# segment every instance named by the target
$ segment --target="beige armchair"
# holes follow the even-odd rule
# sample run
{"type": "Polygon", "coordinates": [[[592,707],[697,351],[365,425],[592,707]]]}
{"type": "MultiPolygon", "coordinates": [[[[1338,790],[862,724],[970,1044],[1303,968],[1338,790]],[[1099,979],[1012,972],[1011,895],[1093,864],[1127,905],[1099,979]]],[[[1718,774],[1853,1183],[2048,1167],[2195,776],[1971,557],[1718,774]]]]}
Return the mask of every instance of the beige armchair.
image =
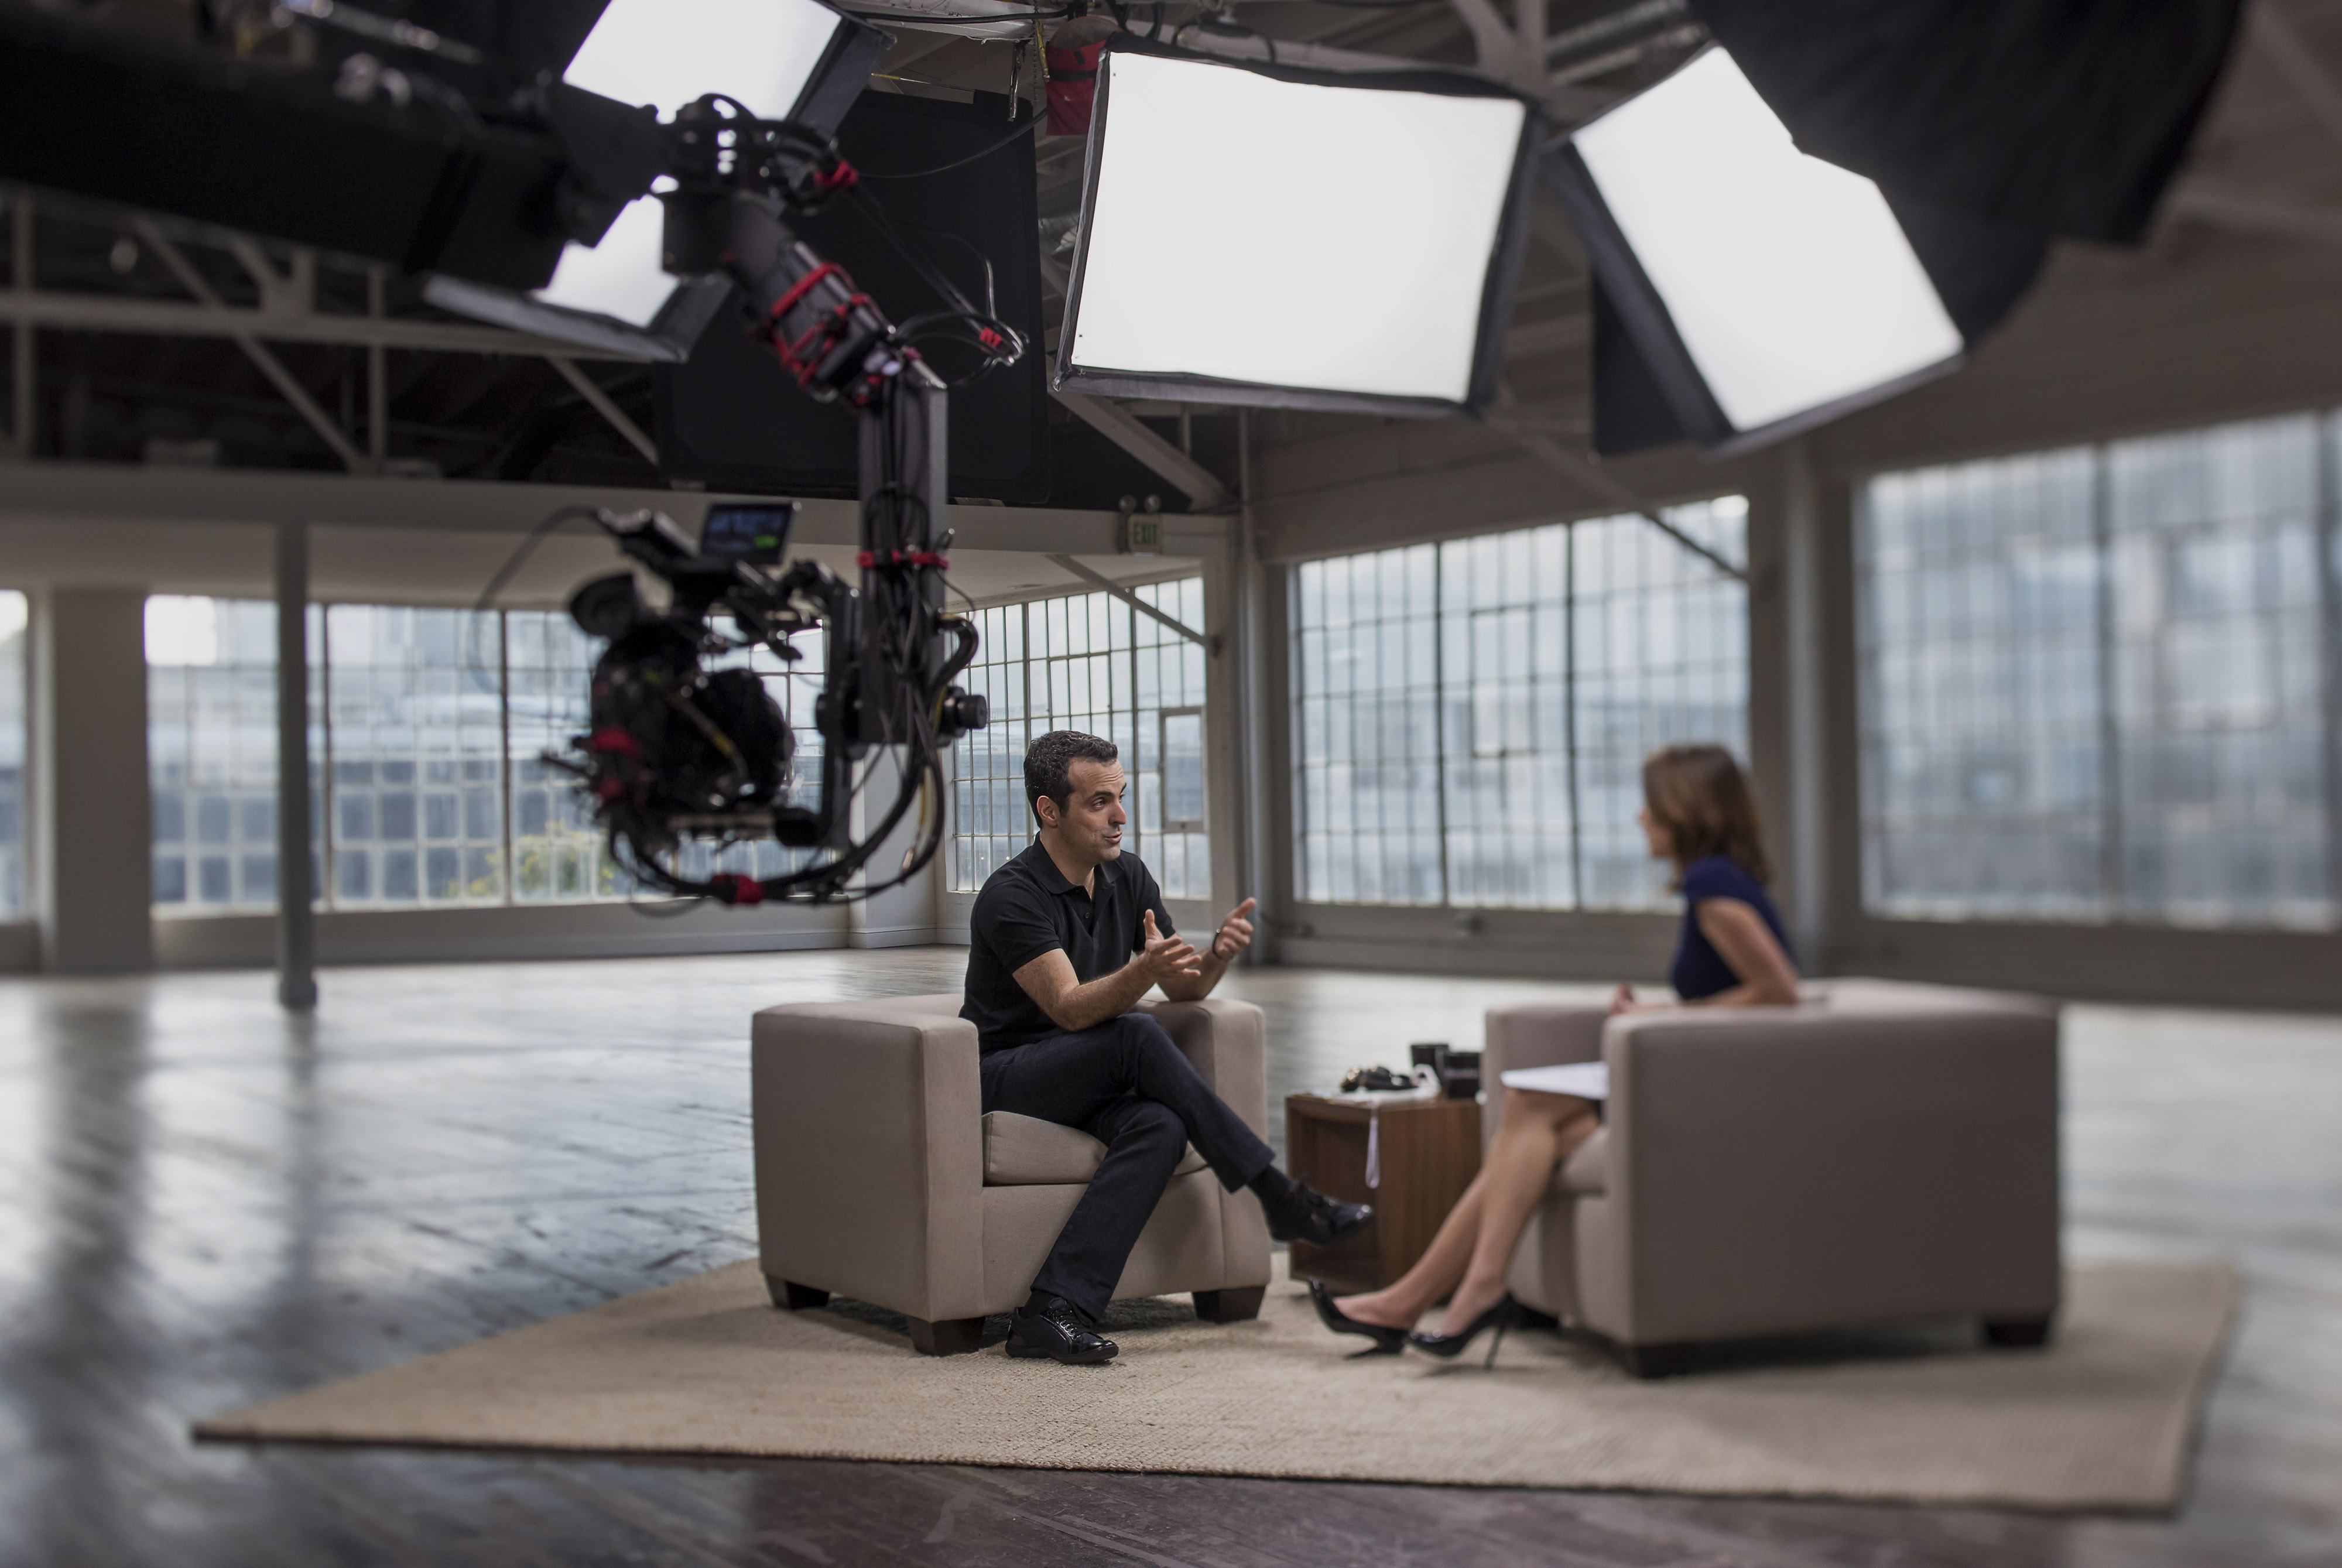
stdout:
{"type": "MultiPolygon", "coordinates": [[[[1007,1113],[981,1114],[976,1027],[958,1017],[959,994],[768,1007],[754,1017],[753,1114],[761,1261],[776,1304],[800,1311],[841,1294],[906,1314],[916,1348],[932,1355],[976,1350],[986,1317],[1021,1304],[1052,1243],[1104,1155],[1105,1145],[1077,1130],[1007,1113]]],[[[1193,1292],[1198,1315],[1217,1322],[1256,1317],[1270,1276],[1271,1247],[1265,1218],[1251,1192],[1226,1193],[1191,1146],[1143,1231],[1116,1292],[1117,1298],[1193,1292]]],[[[1200,1003],[1143,1003],[1203,1076],[1256,1132],[1266,1135],[1262,1013],[1250,1004],[1209,999],[1200,1003]]]]}
{"type": "Polygon", "coordinates": [[[1877,981],[1809,983],[1795,1008],[1656,1011],[1614,1017],[1584,1006],[1521,1006],[1488,1013],[1483,1067],[1490,1138],[1502,1119],[1502,1071],[1595,1058],[1609,1064],[1611,1093],[1606,1124],[1565,1164],[1516,1252],[1510,1283],[1518,1300],[1609,1338],[1627,1369],[1645,1377],[1680,1370],[1696,1342],[1957,1314],[1977,1316],[1993,1343],[2043,1343],[2061,1293],[2058,1017],[2054,1004],[2034,998],[1877,981]]]}

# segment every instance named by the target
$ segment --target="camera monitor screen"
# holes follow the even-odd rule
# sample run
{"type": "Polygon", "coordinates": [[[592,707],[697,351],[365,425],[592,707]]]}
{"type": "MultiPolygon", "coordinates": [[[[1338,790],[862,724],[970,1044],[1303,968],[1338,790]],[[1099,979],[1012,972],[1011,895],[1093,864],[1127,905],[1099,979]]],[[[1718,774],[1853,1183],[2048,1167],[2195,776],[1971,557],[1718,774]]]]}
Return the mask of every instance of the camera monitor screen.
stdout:
{"type": "Polygon", "coordinates": [[[709,506],[703,524],[699,551],[705,556],[743,561],[755,565],[781,565],[798,509],[794,503],[761,504],[716,504],[709,506]]]}
{"type": "Polygon", "coordinates": [[[1526,228],[1529,147],[1539,115],[1524,98],[1484,80],[1436,70],[1347,75],[1197,57],[1119,35],[1100,60],[1076,266],[1060,345],[1057,384],[1066,390],[1251,404],[1443,415],[1484,407],[1491,399],[1526,228]]]}

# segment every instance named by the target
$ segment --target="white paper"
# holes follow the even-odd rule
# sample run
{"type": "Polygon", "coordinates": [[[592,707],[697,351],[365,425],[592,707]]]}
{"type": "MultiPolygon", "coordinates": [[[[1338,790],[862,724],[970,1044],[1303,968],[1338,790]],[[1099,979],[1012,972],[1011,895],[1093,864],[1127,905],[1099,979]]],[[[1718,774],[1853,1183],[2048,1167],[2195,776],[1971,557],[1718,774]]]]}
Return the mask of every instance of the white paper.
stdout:
{"type": "Polygon", "coordinates": [[[1506,1071],[1500,1075],[1503,1086],[1536,1092],[1572,1095],[1589,1100],[1606,1100],[1608,1094],[1607,1063],[1595,1061],[1506,1071]]]}

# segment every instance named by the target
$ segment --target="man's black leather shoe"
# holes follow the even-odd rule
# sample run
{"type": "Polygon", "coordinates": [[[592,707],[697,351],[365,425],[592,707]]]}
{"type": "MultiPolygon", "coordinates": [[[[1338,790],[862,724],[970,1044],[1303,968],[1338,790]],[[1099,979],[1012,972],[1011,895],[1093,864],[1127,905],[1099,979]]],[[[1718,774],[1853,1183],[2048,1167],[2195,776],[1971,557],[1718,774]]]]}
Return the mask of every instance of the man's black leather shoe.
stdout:
{"type": "Polygon", "coordinates": [[[1117,1356],[1118,1345],[1096,1333],[1075,1306],[1054,1295],[1037,1311],[1021,1307],[1013,1313],[1011,1332],[1005,1347],[1010,1357],[1051,1359],[1064,1364],[1085,1365],[1103,1363],[1117,1356]]]}
{"type": "Polygon", "coordinates": [[[1357,1232],[1374,1217],[1373,1206],[1336,1201],[1299,1182],[1293,1182],[1289,1194],[1274,1202],[1263,1200],[1272,1238],[1283,1242],[1301,1241],[1320,1245],[1331,1244],[1357,1232]]]}

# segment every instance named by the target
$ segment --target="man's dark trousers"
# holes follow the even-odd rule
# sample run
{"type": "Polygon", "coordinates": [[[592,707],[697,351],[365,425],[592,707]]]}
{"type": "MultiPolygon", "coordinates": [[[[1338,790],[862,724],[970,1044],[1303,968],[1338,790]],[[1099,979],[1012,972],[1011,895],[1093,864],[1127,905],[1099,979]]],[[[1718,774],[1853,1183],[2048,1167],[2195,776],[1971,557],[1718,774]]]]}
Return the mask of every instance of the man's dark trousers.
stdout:
{"type": "Polygon", "coordinates": [[[1273,1152],[1207,1084],[1152,1016],[1134,1012],[1085,1031],[1065,1034],[988,1054],[980,1064],[982,1110],[1008,1112],[1079,1128],[1107,1145],[1107,1152],[1031,1288],[1064,1298],[1095,1322],[1101,1318],[1133,1247],[1190,1142],[1231,1193],[1247,1185],[1273,1162],[1273,1152]]]}

